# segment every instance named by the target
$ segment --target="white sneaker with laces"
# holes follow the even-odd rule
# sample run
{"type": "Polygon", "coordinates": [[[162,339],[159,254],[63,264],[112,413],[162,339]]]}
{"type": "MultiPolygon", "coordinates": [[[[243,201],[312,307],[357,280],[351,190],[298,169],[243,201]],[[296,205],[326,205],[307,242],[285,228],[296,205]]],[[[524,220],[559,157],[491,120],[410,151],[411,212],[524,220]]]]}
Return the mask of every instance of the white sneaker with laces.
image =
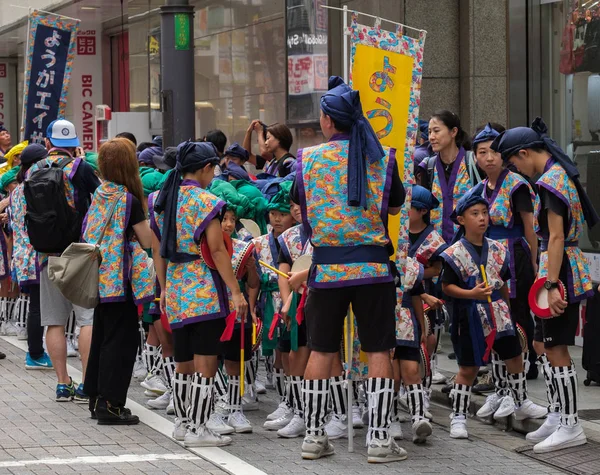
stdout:
{"type": "Polygon", "coordinates": [[[222,415],[221,415],[213,411],[206,425],[206,428],[218,435],[224,435],[234,433],[235,429],[226,423],[222,415]]]}
{"type": "Polygon", "coordinates": [[[137,358],[135,364],[134,363],[133,373],[133,377],[138,380],[143,379],[147,376],[147,370],[144,363],[141,359],[137,358]]]}
{"type": "Polygon", "coordinates": [[[436,370],[432,375],[432,384],[445,384],[447,380],[447,377],[443,374],[436,370]]]}
{"type": "Polygon", "coordinates": [[[148,374],[146,378],[140,384],[143,388],[156,394],[161,395],[163,394],[168,390],[164,383],[160,377],[156,375],[148,374]]]}
{"type": "Polygon", "coordinates": [[[393,422],[392,422],[388,431],[390,436],[391,437],[395,440],[399,440],[403,438],[403,435],[401,425],[399,421],[395,421],[393,422]]]}
{"type": "Polygon", "coordinates": [[[207,427],[202,427],[195,430],[188,430],[184,438],[184,445],[187,447],[217,447],[229,445],[233,440],[229,437],[217,434],[212,431],[207,427]]]}
{"type": "Polygon", "coordinates": [[[495,393],[493,393],[487,396],[485,403],[476,413],[477,417],[484,418],[488,417],[492,415],[497,411],[499,407],[503,397],[495,393]]]}
{"type": "Polygon", "coordinates": [[[266,381],[265,388],[268,389],[274,390],[275,388],[275,386],[273,382],[273,374],[271,373],[267,373],[266,377],[266,381]]]}
{"type": "Polygon", "coordinates": [[[156,398],[147,401],[147,406],[153,409],[159,410],[163,410],[167,408],[172,397],[170,392],[166,392],[156,398]]]}
{"type": "Polygon", "coordinates": [[[547,408],[540,405],[536,404],[532,401],[530,399],[526,399],[520,407],[516,408],[514,413],[515,419],[519,421],[527,419],[538,419],[546,417],[548,413],[547,408]]]}
{"type": "Polygon", "coordinates": [[[153,398],[157,397],[157,394],[151,391],[147,390],[144,391],[144,396],[149,398],[153,398]]]}
{"type": "Polygon", "coordinates": [[[256,382],[255,380],[255,385],[256,393],[260,395],[262,394],[266,394],[267,392],[266,386],[262,384],[262,383],[257,380],[256,382]]]}
{"type": "Polygon", "coordinates": [[[267,430],[279,430],[285,427],[290,423],[294,416],[294,412],[292,408],[288,408],[286,412],[282,416],[277,419],[273,420],[268,420],[264,423],[263,427],[267,430]]]}
{"type": "Polygon", "coordinates": [[[180,420],[182,419],[176,418],[174,423],[173,436],[172,436],[175,440],[180,441],[184,441],[186,435],[188,430],[188,423],[189,422],[185,421],[180,420]]]}
{"type": "Polygon", "coordinates": [[[259,405],[258,398],[255,396],[253,397],[248,393],[242,397],[242,407],[243,411],[255,411],[259,409],[259,405]]]}
{"type": "Polygon", "coordinates": [[[229,415],[227,422],[229,426],[233,427],[236,433],[252,433],[253,429],[249,421],[241,411],[235,411],[229,415]]]}
{"type": "Polygon", "coordinates": [[[329,444],[328,436],[306,436],[302,445],[302,459],[316,460],[322,457],[329,456],[334,454],[334,447],[330,442],[329,444]]]}
{"type": "Polygon", "coordinates": [[[28,337],[27,332],[27,328],[25,327],[17,327],[17,339],[20,340],[27,340],[28,337]]]}
{"type": "Polygon", "coordinates": [[[413,443],[417,444],[421,444],[425,443],[427,438],[432,434],[432,427],[429,421],[425,419],[419,419],[413,423],[413,443]]]}
{"type": "Polygon", "coordinates": [[[359,429],[364,427],[364,424],[362,416],[362,412],[360,406],[353,405],[352,408],[352,420],[353,428],[358,428],[359,429]]]}
{"type": "Polygon", "coordinates": [[[174,406],[173,396],[171,392],[169,404],[166,409],[166,413],[169,415],[175,415],[174,406]]]}
{"type": "Polygon", "coordinates": [[[230,410],[229,405],[226,399],[226,396],[223,396],[216,399],[216,401],[214,411],[220,414],[225,417],[228,417],[230,410]]]}
{"type": "Polygon", "coordinates": [[[371,439],[368,446],[368,463],[385,463],[404,460],[407,458],[407,452],[402,448],[398,446],[394,440],[391,437],[386,441],[375,439],[371,439]]]}
{"type": "Polygon", "coordinates": [[[573,426],[566,426],[561,424],[552,434],[543,441],[536,444],[533,448],[533,452],[537,454],[552,452],[558,450],[582,445],[587,443],[587,439],[581,425],[577,424],[573,426]]]}
{"type": "Polygon", "coordinates": [[[526,440],[536,444],[543,441],[555,432],[558,428],[560,424],[560,413],[556,412],[550,412],[547,417],[543,424],[535,431],[531,432],[526,435],[526,440]]]}
{"type": "MultiPolygon", "coordinates": [[[[431,391],[432,390],[428,389],[424,391],[424,415],[428,420],[432,421],[433,417],[430,411],[429,412],[430,404],[430,399],[431,391]]],[[[410,421],[413,418],[409,418],[410,421]]]]}
{"type": "Polygon", "coordinates": [[[450,437],[456,439],[467,439],[468,437],[466,416],[462,415],[453,415],[452,418],[450,430],[450,437]]]}
{"type": "Polygon", "coordinates": [[[69,337],[66,341],[67,353],[67,357],[77,357],[78,353],[76,349],[74,348],[73,344],[73,340],[69,337]]]}
{"type": "Polygon", "coordinates": [[[266,419],[270,421],[271,420],[276,420],[283,416],[284,415],[290,410],[286,403],[287,402],[280,402],[279,406],[278,407],[275,411],[268,415],[266,419]]]}
{"type": "Polygon", "coordinates": [[[304,436],[306,432],[306,428],[304,419],[301,415],[294,414],[292,420],[284,428],[277,430],[277,436],[285,438],[294,438],[304,436]]]}
{"type": "Polygon", "coordinates": [[[496,420],[500,420],[507,417],[511,416],[515,411],[515,406],[514,399],[509,395],[503,397],[497,410],[494,414],[493,418],[496,420]]]}
{"type": "Polygon", "coordinates": [[[325,427],[325,431],[330,441],[348,437],[348,429],[347,420],[342,418],[335,413],[325,427]]]}

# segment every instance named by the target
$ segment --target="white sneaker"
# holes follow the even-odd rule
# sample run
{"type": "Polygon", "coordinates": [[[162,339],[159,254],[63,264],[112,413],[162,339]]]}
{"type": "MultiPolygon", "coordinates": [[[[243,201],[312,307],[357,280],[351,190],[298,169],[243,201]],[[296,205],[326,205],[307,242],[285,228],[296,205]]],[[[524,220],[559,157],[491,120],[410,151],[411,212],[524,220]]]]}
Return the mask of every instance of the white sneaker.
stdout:
{"type": "Polygon", "coordinates": [[[178,418],[176,418],[174,422],[174,426],[172,438],[178,441],[184,441],[186,435],[188,430],[188,421],[183,421],[178,418]]]}
{"type": "Polygon", "coordinates": [[[147,401],[147,406],[153,409],[159,410],[163,410],[167,408],[172,398],[171,394],[167,391],[158,397],[147,401]]]}
{"type": "Polygon", "coordinates": [[[174,406],[173,396],[171,392],[169,403],[166,409],[167,416],[168,415],[175,415],[174,406]]]}
{"type": "Polygon", "coordinates": [[[144,396],[150,398],[154,398],[158,395],[157,394],[153,392],[148,390],[144,390],[144,396]]]}
{"type": "Polygon", "coordinates": [[[396,440],[399,440],[403,438],[402,430],[400,422],[396,421],[395,421],[393,422],[392,422],[388,431],[390,436],[391,437],[396,440]]]}
{"type": "Polygon", "coordinates": [[[27,340],[28,336],[26,327],[17,327],[17,339],[20,340],[27,340]]]}
{"type": "Polygon", "coordinates": [[[468,437],[466,418],[464,415],[452,416],[450,431],[450,437],[457,439],[467,439],[468,437]]]}
{"type": "Polygon", "coordinates": [[[286,407],[287,409],[282,416],[277,419],[273,420],[268,420],[264,423],[263,427],[267,430],[279,430],[285,427],[290,423],[294,416],[294,410],[286,407]]]}
{"type": "Polygon", "coordinates": [[[304,436],[306,432],[306,428],[304,418],[295,414],[289,424],[282,428],[277,431],[277,436],[285,438],[294,438],[304,436]]]}
{"type": "Polygon", "coordinates": [[[587,443],[587,439],[580,423],[573,426],[569,426],[559,425],[558,429],[542,442],[540,442],[533,447],[533,452],[537,454],[546,453],[571,447],[582,445],[587,443]]]}
{"type": "Polygon", "coordinates": [[[476,416],[481,418],[485,418],[490,416],[494,414],[498,409],[502,400],[502,396],[501,396],[494,392],[487,397],[485,402],[483,406],[477,411],[476,416]]]}
{"type": "Polygon", "coordinates": [[[427,438],[432,434],[432,427],[429,421],[425,419],[419,419],[413,423],[413,443],[417,444],[421,444],[425,443],[427,438]]]}
{"type": "Polygon", "coordinates": [[[215,405],[214,411],[220,414],[225,417],[228,417],[230,410],[228,402],[226,400],[224,395],[223,397],[221,397],[217,398],[215,405]]]}
{"type": "Polygon", "coordinates": [[[73,344],[73,340],[69,337],[66,341],[67,353],[67,357],[77,357],[78,353],[76,349],[74,348],[73,344]]]}
{"type": "Polygon", "coordinates": [[[224,435],[234,433],[235,429],[226,423],[222,415],[212,412],[210,418],[206,424],[206,428],[218,435],[224,435]]]}
{"type": "Polygon", "coordinates": [[[253,430],[251,425],[247,418],[244,416],[243,412],[235,411],[229,415],[227,422],[229,426],[233,427],[236,433],[252,433],[253,430]]]}
{"type": "Polygon", "coordinates": [[[394,440],[390,437],[387,441],[382,441],[377,439],[373,439],[369,442],[368,449],[368,463],[384,463],[405,460],[407,457],[407,452],[402,448],[398,446],[394,440]]]}
{"type": "Polygon", "coordinates": [[[443,374],[436,370],[432,375],[432,384],[445,384],[447,380],[447,377],[443,374]]]}
{"type": "Polygon", "coordinates": [[[164,383],[160,377],[156,375],[148,374],[146,378],[140,384],[143,388],[156,394],[161,395],[163,394],[168,390],[164,383]]]}
{"type": "Polygon", "coordinates": [[[17,334],[17,327],[10,321],[5,321],[3,325],[4,334],[7,336],[16,336],[17,334]]]}
{"type": "Polygon", "coordinates": [[[258,410],[259,408],[258,398],[253,398],[249,395],[245,396],[242,397],[242,408],[245,412],[258,410]]]}
{"type": "Polygon", "coordinates": [[[503,397],[497,410],[494,414],[493,418],[496,420],[500,420],[507,417],[511,416],[515,411],[515,406],[514,399],[508,395],[503,397]]]}
{"type": "Polygon", "coordinates": [[[302,445],[302,459],[316,460],[322,457],[329,456],[334,454],[334,447],[330,442],[329,444],[328,436],[306,436],[302,445]]]}
{"type": "Polygon", "coordinates": [[[202,427],[195,430],[188,430],[184,438],[184,445],[187,447],[217,447],[229,445],[233,440],[229,437],[217,434],[212,431],[207,427],[202,427]]]}
{"type": "Polygon", "coordinates": [[[538,419],[546,417],[548,413],[547,408],[536,404],[532,400],[526,399],[520,407],[516,408],[514,413],[515,419],[519,421],[526,419],[538,419]]]}
{"type": "Polygon", "coordinates": [[[287,406],[286,402],[280,402],[279,406],[278,407],[275,411],[268,415],[266,419],[269,420],[276,420],[286,414],[289,410],[288,406],[287,406]]]}
{"type": "Polygon", "coordinates": [[[348,438],[348,428],[347,421],[342,419],[338,414],[334,414],[330,420],[325,427],[325,431],[330,441],[331,440],[335,440],[343,438],[348,438]]]}
{"type": "Polygon", "coordinates": [[[352,408],[352,420],[353,428],[358,428],[359,429],[364,427],[364,424],[362,416],[362,412],[360,406],[353,405],[352,408]]]}
{"type": "Polygon", "coordinates": [[[260,395],[261,394],[266,394],[267,392],[265,385],[258,381],[255,381],[255,385],[256,393],[260,395]]]}
{"type": "MultiPolygon", "coordinates": [[[[430,406],[430,397],[431,391],[432,390],[428,389],[424,391],[424,415],[429,421],[433,421],[433,416],[429,410],[430,406]]],[[[408,419],[412,421],[412,418],[408,419]]]]}
{"type": "Polygon", "coordinates": [[[526,435],[526,440],[536,444],[545,440],[557,430],[560,424],[560,413],[556,412],[550,412],[547,417],[543,424],[535,431],[531,432],[526,435]]]}
{"type": "Polygon", "coordinates": [[[136,359],[133,370],[133,377],[138,380],[143,379],[148,375],[147,370],[144,363],[141,359],[136,359]]]}

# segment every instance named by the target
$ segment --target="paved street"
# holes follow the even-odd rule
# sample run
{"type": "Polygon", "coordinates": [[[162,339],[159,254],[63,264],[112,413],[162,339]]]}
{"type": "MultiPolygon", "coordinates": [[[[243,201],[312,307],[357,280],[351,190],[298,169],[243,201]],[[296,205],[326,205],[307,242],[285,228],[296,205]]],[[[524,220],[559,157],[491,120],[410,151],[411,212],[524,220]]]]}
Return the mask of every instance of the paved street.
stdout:
{"type": "MultiPolygon", "coordinates": [[[[99,427],[88,417],[87,407],[71,403],[56,403],[54,399],[54,372],[23,370],[24,351],[13,345],[23,346],[23,342],[4,337],[0,341],[0,349],[8,355],[6,360],[0,361],[1,380],[0,391],[0,474],[37,474],[106,473],[141,474],[188,473],[257,475],[261,473],[274,474],[347,474],[393,473],[530,474],[554,474],[565,473],[514,451],[526,445],[523,437],[513,432],[504,432],[473,419],[469,421],[471,441],[454,441],[447,436],[448,410],[440,405],[433,408],[435,422],[434,435],[426,446],[418,447],[410,442],[409,424],[402,424],[406,439],[400,443],[409,451],[409,460],[384,467],[367,464],[363,445],[365,430],[357,431],[354,454],[348,454],[346,441],[337,441],[335,457],[314,462],[303,461],[299,454],[300,439],[284,440],[261,428],[266,414],[275,408],[274,391],[261,398],[261,410],[247,414],[255,429],[254,434],[234,436],[234,444],[224,449],[207,449],[187,450],[166,435],[170,433],[171,423],[163,412],[151,411],[135,404],[145,402],[142,390],[136,382],[131,385],[129,405],[144,423],[131,427],[99,427]]],[[[75,368],[81,368],[77,358],[69,358],[69,364],[75,368]]],[[[76,369],[71,372],[76,377],[80,376],[76,369]]]]}

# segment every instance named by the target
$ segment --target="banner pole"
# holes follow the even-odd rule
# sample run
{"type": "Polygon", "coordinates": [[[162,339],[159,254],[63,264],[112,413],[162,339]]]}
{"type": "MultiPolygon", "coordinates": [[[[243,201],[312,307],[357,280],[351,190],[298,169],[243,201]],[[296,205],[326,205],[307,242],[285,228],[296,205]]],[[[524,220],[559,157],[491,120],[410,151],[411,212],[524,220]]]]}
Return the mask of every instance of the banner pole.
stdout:
{"type": "Polygon", "coordinates": [[[347,313],[346,338],[346,355],[348,375],[347,380],[347,410],[348,446],[348,452],[354,452],[353,441],[354,432],[353,429],[353,418],[352,414],[353,394],[352,366],[354,339],[354,319],[353,312],[349,309],[347,313]]]}
{"type": "Polygon", "coordinates": [[[348,41],[347,37],[348,19],[348,9],[347,5],[343,5],[343,30],[342,34],[343,48],[343,74],[344,82],[348,83],[349,70],[348,61],[348,41]]]}
{"type": "MultiPolygon", "coordinates": [[[[24,51],[25,65],[24,90],[25,91],[26,87],[25,86],[29,84],[30,76],[30,66],[28,54],[30,33],[31,25],[31,15],[32,9],[30,6],[28,10],[27,27],[27,39],[24,44],[25,53],[24,51]]],[[[21,142],[24,141],[26,113],[27,98],[24,92],[24,96],[22,102],[21,121],[20,134],[19,134],[21,142]]]]}

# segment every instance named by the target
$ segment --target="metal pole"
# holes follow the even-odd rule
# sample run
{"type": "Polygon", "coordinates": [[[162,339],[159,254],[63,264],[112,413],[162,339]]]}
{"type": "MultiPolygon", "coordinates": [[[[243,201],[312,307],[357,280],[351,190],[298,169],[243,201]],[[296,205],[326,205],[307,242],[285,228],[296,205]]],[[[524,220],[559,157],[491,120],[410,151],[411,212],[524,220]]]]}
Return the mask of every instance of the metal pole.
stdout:
{"type": "Polygon", "coordinates": [[[195,137],[195,100],[194,67],[194,42],[193,27],[194,7],[190,5],[188,0],[166,0],[166,4],[160,7],[161,21],[161,70],[163,109],[163,147],[176,145],[184,141],[195,137]]]}
{"type": "Polygon", "coordinates": [[[354,339],[354,316],[352,311],[348,310],[347,314],[346,337],[346,358],[348,375],[347,378],[347,412],[348,444],[348,452],[354,452],[353,441],[354,434],[353,425],[352,405],[353,403],[353,387],[352,368],[354,339]]]}
{"type": "Polygon", "coordinates": [[[348,69],[348,42],[347,35],[348,19],[347,17],[348,13],[348,9],[347,5],[344,5],[343,10],[343,30],[342,34],[343,50],[343,74],[344,82],[348,83],[349,70],[348,69]]]}

